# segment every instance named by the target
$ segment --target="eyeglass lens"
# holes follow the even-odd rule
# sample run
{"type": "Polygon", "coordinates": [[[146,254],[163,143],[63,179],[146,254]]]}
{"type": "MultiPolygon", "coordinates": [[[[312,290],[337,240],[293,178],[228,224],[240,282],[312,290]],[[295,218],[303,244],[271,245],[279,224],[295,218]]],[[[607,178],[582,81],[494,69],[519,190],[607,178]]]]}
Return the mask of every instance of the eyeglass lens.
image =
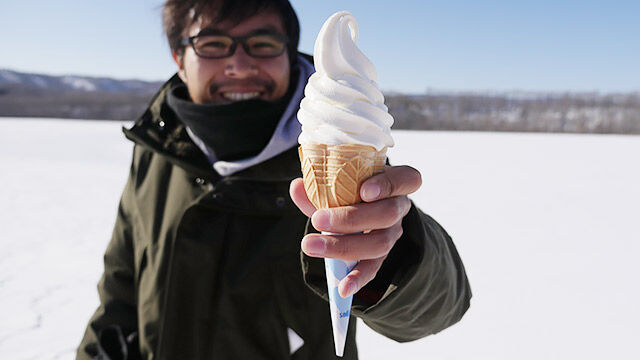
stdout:
{"type": "MultiPolygon", "coordinates": [[[[198,55],[205,57],[221,57],[230,56],[232,51],[234,41],[231,37],[220,35],[206,35],[194,38],[193,43],[194,49],[198,55]]],[[[277,56],[283,52],[285,44],[280,40],[275,37],[268,34],[261,34],[251,36],[239,42],[246,44],[245,49],[250,56],[263,57],[277,56]]]]}

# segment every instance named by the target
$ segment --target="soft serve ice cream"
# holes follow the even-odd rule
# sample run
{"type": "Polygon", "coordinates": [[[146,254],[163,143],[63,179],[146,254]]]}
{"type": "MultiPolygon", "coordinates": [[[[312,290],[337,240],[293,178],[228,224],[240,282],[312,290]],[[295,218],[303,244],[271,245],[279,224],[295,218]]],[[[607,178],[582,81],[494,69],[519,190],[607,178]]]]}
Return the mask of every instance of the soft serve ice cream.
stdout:
{"type": "Polygon", "coordinates": [[[316,71],[309,79],[297,118],[302,125],[302,132],[299,138],[300,145],[313,144],[359,144],[373,146],[378,152],[386,147],[392,147],[394,143],[390,131],[393,119],[384,103],[384,98],[377,85],[377,72],[373,64],[357,47],[358,31],[356,18],[349,11],[341,11],[331,16],[324,24],[316,40],[314,48],[314,60],[316,71]]]}
{"type": "MultiPolygon", "coordinates": [[[[299,150],[305,190],[309,199],[317,209],[351,205],[361,201],[359,194],[362,181],[383,170],[386,157],[386,150],[394,144],[389,130],[394,120],[388,113],[383,96],[378,88],[376,68],[356,46],[358,31],[356,18],[346,10],[331,16],[324,24],[317,38],[314,49],[314,59],[316,71],[309,79],[297,118],[302,125],[302,132],[298,140],[300,144],[299,150]]],[[[358,262],[325,258],[325,267],[336,356],[343,356],[348,329],[352,297],[342,298],[338,291],[339,282],[353,270],[358,262]]]]}

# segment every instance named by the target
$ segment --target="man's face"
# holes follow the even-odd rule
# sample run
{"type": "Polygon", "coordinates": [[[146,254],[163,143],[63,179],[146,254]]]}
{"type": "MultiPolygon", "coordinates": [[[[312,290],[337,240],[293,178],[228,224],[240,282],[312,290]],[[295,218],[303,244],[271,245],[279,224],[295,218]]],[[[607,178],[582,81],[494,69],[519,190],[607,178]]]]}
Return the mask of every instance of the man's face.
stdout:
{"type": "MultiPolygon", "coordinates": [[[[286,94],[289,83],[290,71],[290,65],[287,51],[275,58],[257,58],[249,56],[239,43],[234,54],[229,57],[217,59],[209,59],[198,57],[191,46],[185,47],[184,52],[181,58],[174,54],[174,58],[179,68],[178,74],[186,85],[193,102],[200,104],[208,103],[219,104],[228,103],[253,97],[273,102],[286,94]]],[[[200,33],[204,28],[213,28],[235,37],[244,36],[257,30],[268,30],[286,34],[280,15],[274,12],[267,12],[252,16],[235,25],[225,21],[213,24],[202,17],[188,28],[187,36],[194,36],[200,33]]]]}

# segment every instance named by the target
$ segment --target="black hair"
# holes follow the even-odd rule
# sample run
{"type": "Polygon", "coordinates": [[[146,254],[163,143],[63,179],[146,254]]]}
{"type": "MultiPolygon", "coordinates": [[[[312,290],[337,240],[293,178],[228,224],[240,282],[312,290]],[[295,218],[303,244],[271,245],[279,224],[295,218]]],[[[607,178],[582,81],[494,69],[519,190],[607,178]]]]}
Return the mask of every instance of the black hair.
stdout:
{"type": "Polygon", "coordinates": [[[166,0],[163,6],[163,26],[171,51],[181,56],[184,49],[181,43],[187,29],[204,14],[213,15],[212,23],[228,20],[235,24],[262,11],[274,10],[281,16],[288,40],[288,54],[291,64],[295,64],[297,57],[297,49],[299,41],[300,26],[296,13],[288,0],[166,0]]]}

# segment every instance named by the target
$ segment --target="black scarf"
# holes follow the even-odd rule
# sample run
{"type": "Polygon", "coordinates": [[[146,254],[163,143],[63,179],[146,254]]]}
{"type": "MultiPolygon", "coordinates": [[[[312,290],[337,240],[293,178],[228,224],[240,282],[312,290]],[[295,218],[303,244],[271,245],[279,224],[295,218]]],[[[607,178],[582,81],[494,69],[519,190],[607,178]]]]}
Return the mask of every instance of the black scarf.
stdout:
{"type": "Polygon", "coordinates": [[[289,91],[282,99],[275,102],[271,102],[259,99],[253,99],[225,104],[197,104],[192,101],[184,84],[180,84],[172,88],[169,93],[167,99],[168,104],[182,122],[199,138],[212,149],[217,160],[231,161],[253,157],[262,151],[270,140],[279,121],[287,106],[291,95],[289,91]]]}

